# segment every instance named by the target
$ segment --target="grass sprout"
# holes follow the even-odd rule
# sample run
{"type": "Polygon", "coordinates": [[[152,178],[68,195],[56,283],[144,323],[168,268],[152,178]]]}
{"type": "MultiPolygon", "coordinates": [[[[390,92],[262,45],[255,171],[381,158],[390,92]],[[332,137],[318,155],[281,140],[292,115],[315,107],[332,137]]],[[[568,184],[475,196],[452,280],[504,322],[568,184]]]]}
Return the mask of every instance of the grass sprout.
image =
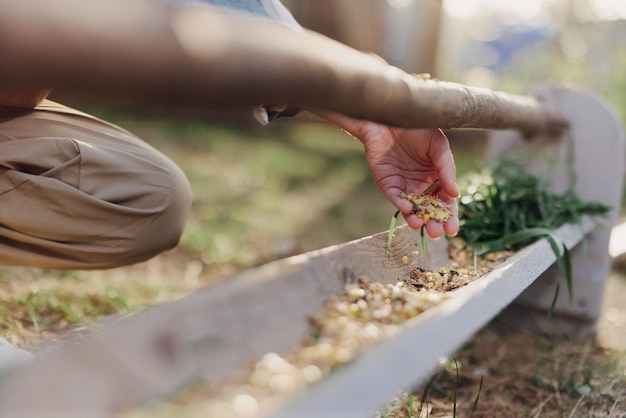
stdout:
{"type": "Polygon", "coordinates": [[[471,408],[470,418],[472,418],[477,408],[481,392],[482,392],[483,384],[483,377],[485,376],[481,376],[478,391],[471,408]]]}
{"type": "Polygon", "coordinates": [[[420,247],[421,257],[424,258],[426,254],[425,237],[425,225],[421,227],[420,232],[420,247]]]}
{"type": "Polygon", "coordinates": [[[456,375],[456,382],[454,388],[453,397],[452,402],[453,400],[453,417],[456,418],[457,416],[457,399],[459,383],[459,368],[458,363],[455,357],[452,357],[454,362],[456,375]]]}
{"type": "Polygon", "coordinates": [[[392,216],[388,233],[387,248],[387,253],[388,257],[390,255],[393,237],[394,231],[397,224],[398,217],[400,213],[399,209],[396,213],[392,216]]]}
{"type": "Polygon", "coordinates": [[[548,187],[548,183],[533,175],[521,172],[513,162],[505,160],[491,170],[469,178],[464,188],[459,208],[461,220],[460,236],[472,247],[485,247],[484,253],[504,248],[509,249],[519,248],[535,240],[537,235],[543,236],[548,231],[553,231],[567,223],[579,223],[585,215],[595,216],[607,214],[611,208],[601,203],[581,200],[572,189],[560,194],[551,192],[548,187]],[[527,235],[514,235],[526,231],[527,235]]]}

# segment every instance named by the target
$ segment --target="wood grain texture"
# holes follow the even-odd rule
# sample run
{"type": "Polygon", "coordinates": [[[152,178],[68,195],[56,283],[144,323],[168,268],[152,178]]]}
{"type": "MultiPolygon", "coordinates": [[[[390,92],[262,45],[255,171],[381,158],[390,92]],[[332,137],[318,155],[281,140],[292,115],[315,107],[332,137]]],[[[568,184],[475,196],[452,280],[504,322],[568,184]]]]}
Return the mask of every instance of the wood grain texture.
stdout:
{"type": "Polygon", "coordinates": [[[117,321],[93,333],[65,343],[52,352],[46,353],[34,367],[25,369],[3,382],[0,400],[0,417],[32,414],[103,417],[148,398],[171,391],[196,377],[216,378],[268,352],[287,352],[309,331],[308,316],[316,312],[328,298],[341,290],[345,282],[365,274],[373,280],[392,283],[409,273],[411,264],[402,262],[403,255],[426,269],[447,264],[447,243],[445,239],[427,241],[427,255],[424,259],[414,254],[419,246],[419,233],[404,226],[397,228],[391,254],[387,256],[387,234],[383,233],[268,264],[242,273],[217,285],[199,291],[182,300],[117,321]]]}

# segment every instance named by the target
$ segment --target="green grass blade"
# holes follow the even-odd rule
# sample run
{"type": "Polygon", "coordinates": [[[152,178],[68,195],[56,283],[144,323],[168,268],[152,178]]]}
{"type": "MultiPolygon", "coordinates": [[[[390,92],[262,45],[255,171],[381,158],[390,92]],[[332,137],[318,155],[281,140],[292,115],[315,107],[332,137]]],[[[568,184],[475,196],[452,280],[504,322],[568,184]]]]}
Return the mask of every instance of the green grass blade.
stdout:
{"type": "Polygon", "coordinates": [[[436,388],[437,385],[435,381],[436,375],[435,375],[430,378],[423,391],[422,395],[420,399],[420,404],[418,410],[418,416],[423,416],[423,408],[426,407],[426,417],[428,418],[429,416],[428,399],[428,395],[431,389],[432,388],[436,388]]]}
{"type": "Polygon", "coordinates": [[[420,247],[421,257],[424,258],[426,254],[425,237],[425,225],[423,225],[420,230],[420,247]]]}
{"type": "Polygon", "coordinates": [[[549,308],[546,316],[546,320],[550,319],[553,313],[558,297],[560,289],[560,284],[558,281],[557,283],[553,299],[549,308]]]}
{"type": "MultiPolygon", "coordinates": [[[[568,294],[569,303],[572,304],[573,302],[573,276],[571,255],[570,251],[565,244],[561,243],[562,255],[556,242],[552,240],[555,238],[551,237],[546,237],[550,243],[553,250],[557,258],[557,266],[560,272],[564,272],[565,276],[568,294]]],[[[551,308],[554,308],[555,299],[553,303],[551,308]]]]}
{"type": "Polygon", "coordinates": [[[39,324],[39,317],[34,308],[30,305],[29,304],[26,308],[28,314],[33,324],[34,330],[37,335],[40,335],[41,332],[39,324]]]}
{"type": "Polygon", "coordinates": [[[457,361],[455,357],[453,355],[453,360],[455,364],[456,376],[456,381],[453,394],[453,418],[457,418],[457,392],[459,384],[459,369],[457,361]]]}
{"type": "Polygon", "coordinates": [[[421,194],[425,194],[432,190],[435,185],[439,182],[439,179],[437,179],[433,181],[421,194]]]}
{"type": "Polygon", "coordinates": [[[391,247],[393,238],[394,231],[397,224],[398,217],[401,211],[397,210],[391,219],[388,235],[387,246],[387,255],[389,256],[391,251],[391,247]]]}
{"type": "Polygon", "coordinates": [[[483,385],[483,377],[485,376],[481,376],[478,392],[474,401],[471,409],[470,418],[472,418],[475,411],[476,411],[483,385]]]}
{"type": "Polygon", "coordinates": [[[389,416],[398,410],[402,404],[402,402],[397,402],[391,405],[388,405],[381,409],[379,414],[380,418],[389,418],[389,416]]]}
{"type": "Polygon", "coordinates": [[[429,380],[424,389],[419,403],[423,404],[427,402],[428,395],[435,382],[435,377],[437,376],[432,376],[429,380]]]}
{"type": "Polygon", "coordinates": [[[563,255],[565,270],[566,284],[567,284],[569,303],[572,304],[573,302],[573,282],[572,263],[570,251],[564,244],[563,246],[563,255]]]}
{"type": "MultiPolygon", "coordinates": [[[[558,267],[559,272],[561,272],[563,268],[563,259],[560,248],[555,238],[552,234],[544,236],[550,245],[556,257],[557,269],[558,267]]],[[[565,248],[565,244],[562,244],[563,248],[565,248]]]]}
{"type": "Polygon", "coordinates": [[[414,417],[413,412],[413,401],[414,399],[413,394],[410,393],[408,396],[407,407],[407,418],[412,418],[414,417]]]}
{"type": "MultiPolygon", "coordinates": [[[[528,241],[536,240],[544,237],[549,244],[556,258],[556,262],[559,272],[564,272],[565,274],[570,304],[573,302],[573,288],[572,265],[570,251],[552,231],[546,228],[529,228],[493,241],[488,242],[481,245],[480,249],[475,252],[481,255],[507,248],[512,248],[516,245],[528,241]]],[[[555,295],[548,314],[548,318],[552,315],[559,289],[557,284],[555,295]]]]}
{"type": "Polygon", "coordinates": [[[479,256],[486,254],[486,253],[498,251],[505,249],[512,249],[521,244],[529,243],[544,237],[549,238],[548,240],[557,258],[560,258],[560,251],[557,242],[561,241],[554,235],[552,231],[546,228],[540,228],[530,228],[509,234],[499,239],[484,242],[477,245],[478,250],[477,251],[479,256]]]}
{"type": "Polygon", "coordinates": [[[474,271],[476,271],[478,270],[477,266],[478,262],[478,254],[476,250],[472,250],[472,254],[473,264],[474,271]]]}

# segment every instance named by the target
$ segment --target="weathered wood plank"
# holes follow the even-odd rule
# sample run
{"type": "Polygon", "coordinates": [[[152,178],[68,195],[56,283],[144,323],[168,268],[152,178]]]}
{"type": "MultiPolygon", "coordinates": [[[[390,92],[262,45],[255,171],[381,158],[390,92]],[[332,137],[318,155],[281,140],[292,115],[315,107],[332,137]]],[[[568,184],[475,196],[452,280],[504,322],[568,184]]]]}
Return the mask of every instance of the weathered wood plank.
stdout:
{"type": "Polygon", "coordinates": [[[309,330],[308,315],[315,313],[329,297],[343,289],[344,279],[364,275],[383,282],[393,282],[409,273],[412,261],[428,269],[443,265],[447,262],[447,243],[444,239],[427,242],[428,253],[424,259],[414,254],[419,247],[419,233],[405,226],[397,229],[391,255],[387,256],[387,234],[383,233],[268,264],[242,273],[220,284],[202,290],[182,300],[127,318],[81,338],[61,345],[58,350],[48,353],[33,367],[21,371],[3,383],[0,395],[0,417],[34,414],[93,417],[108,416],[119,409],[131,406],[147,398],[171,391],[198,375],[211,379],[220,376],[249,360],[257,358],[270,351],[283,352],[292,348],[309,330]],[[406,254],[411,262],[404,264],[401,259],[406,254]]]}

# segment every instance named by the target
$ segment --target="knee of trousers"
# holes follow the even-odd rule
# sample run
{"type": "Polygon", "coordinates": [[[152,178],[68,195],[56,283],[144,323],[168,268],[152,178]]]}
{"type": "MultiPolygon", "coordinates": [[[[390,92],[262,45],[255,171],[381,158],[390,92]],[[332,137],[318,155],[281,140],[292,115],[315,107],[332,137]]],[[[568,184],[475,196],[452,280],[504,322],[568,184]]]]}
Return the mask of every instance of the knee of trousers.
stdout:
{"type": "MultiPolygon", "coordinates": [[[[0,170],[0,265],[16,265],[58,269],[94,269],[118,267],[146,260],[177,245],[185,226],[192,201],[190,186],[182,170],[170,160],[152,148],[144,145],[136,146],[100,147],[72,139],[47,139],[32,145],[41,152],[33,157],[40,164],[45,157],[46,167],[12,162],[0,170]]],[[[2,148],[9,154],[9,146],[2,148]]]]}
{"type": "Polygon", "coordinates": [[[178,245],[186,224],[192,201],[192,193],[188,182],[183,172],[171,162],[166,170],[167,176],[162,176],[158,188],[148,184],[145,193],[150,194],[155,202],[159,202],[154,206],[149,205],[144,209],[149,213],[145,220],[138,222],[137,232],[127,234],[125,242],[120,245],[118,256],[109,258],[106,267],[113,267],[131,264],[147,260],[160,253],[171,249],[178,245]]]}
{"type": "Polygon", "coordinates": [[[127,131],[88,115],[52,102],[47,102],[33,110],[0,115],[0,265],[14,265],[66,269],[110,268],[142,261],[176,245],[181,237],[191,205],[190,187],[182,171],[168,158],[127,131]]]}

